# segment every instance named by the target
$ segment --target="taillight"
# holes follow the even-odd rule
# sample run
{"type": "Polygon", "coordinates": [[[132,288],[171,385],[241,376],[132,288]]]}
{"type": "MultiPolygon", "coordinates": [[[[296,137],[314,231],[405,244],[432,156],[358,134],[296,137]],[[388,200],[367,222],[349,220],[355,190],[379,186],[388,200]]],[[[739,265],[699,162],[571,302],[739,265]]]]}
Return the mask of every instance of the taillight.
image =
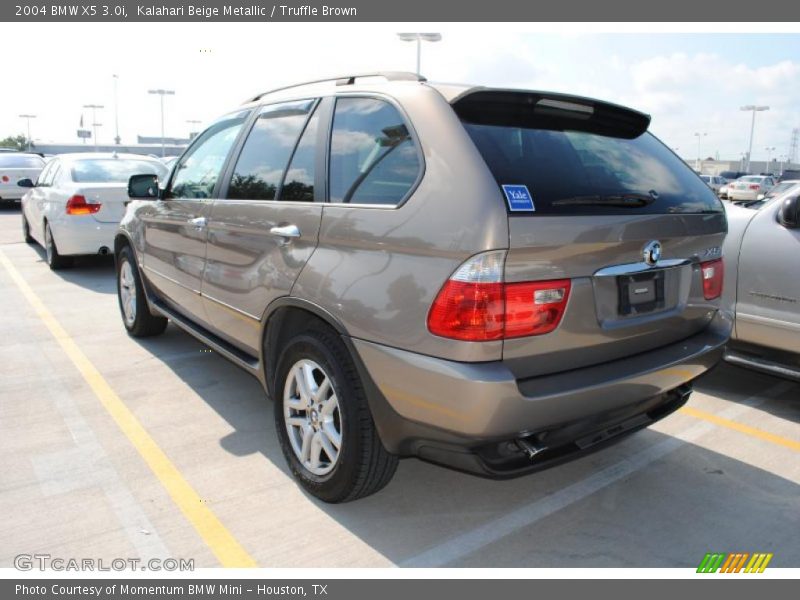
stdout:
{"type": "Polygon", "coordinates": [[[564,313],[571,285],[570,279],[560,280],[514,283],[505,284],[505,338],[510,338],[545,334],[554,330],[559,324],[564,313]]]}
{"type": "Polygon", "coordinates": [[[83,195],[74,195],[68,199],[66,205],[66,213],[70,215],[84,215],[97,213],[100,209],[102,205],[101,203],[88,203],[83,195]]]}
{"type": "Polygon", "coordinates": [[[722,259],[715,260],[701,263],[701,270],[704,296],[706,300],[712,300],[720,297],[723,291],[724,273],[724,264],[722,259]]]}
{"type": "Polygon", "coordinates": [[[561,321],[570,291],[570,280],[539,281],[535,282],[503,283],[505,251],[492,251],[475,256],[463,264],[444,285],[435,299],[428,316],[428,328],[433,334],[448,338],[469,341],[486,341],[544,334],[553,331],[561,321]]]}
{"type": "Polygon", "coordinates": [[[757,184],[752,184],[748,187],[752,190],[758,190],[760,186],[757,184]]]}
{"type": "Polygon", "coordinates": [[[3,175],[2,178],[2,182],[4,183],[8,183],[9,181],[9,177],[7,175],[3,175]]]}

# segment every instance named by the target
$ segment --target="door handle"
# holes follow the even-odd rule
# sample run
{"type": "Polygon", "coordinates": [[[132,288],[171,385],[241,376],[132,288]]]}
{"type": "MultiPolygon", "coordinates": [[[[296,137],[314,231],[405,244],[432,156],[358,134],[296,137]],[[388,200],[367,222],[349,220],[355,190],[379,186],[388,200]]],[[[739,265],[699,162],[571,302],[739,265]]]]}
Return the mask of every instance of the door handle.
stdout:
{"type": "Polygon", "coordinates": [[[204,217],[198,217],[189,220],[189,224],[193,225],[196,229],[201,229],[207,226],[207,219],[204,217]]]}
{"type": "Polygon", "coordinates": [[[283,238],[297,238],[301,237],[301,233],[298,227],[293,224],[282,226],[277,226],[273,227],[269,230],[270,234],[283,238]]]}

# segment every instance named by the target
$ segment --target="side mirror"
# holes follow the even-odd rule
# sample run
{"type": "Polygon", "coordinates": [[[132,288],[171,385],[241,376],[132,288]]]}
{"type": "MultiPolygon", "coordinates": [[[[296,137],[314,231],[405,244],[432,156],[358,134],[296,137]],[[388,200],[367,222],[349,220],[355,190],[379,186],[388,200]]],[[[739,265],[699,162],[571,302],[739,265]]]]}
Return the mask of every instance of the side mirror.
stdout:
{"type": "Polygon", "coordinates": [[[152,174],[138,174],[130,177],[129,179],[127,192],[129,197],[135,199],[151,200],[159,198],[158,177],[152,174]]]}
{"type": "Polygon", "coordinates": [[[32,188],[36,186],[35,185],[33,181],[29,178],[25,178],[18,181],[17,184],[18,187],[28,188],[32,188]]]}
{"type": "Polygon", "coordinates": [[[778,215],[778,220],[780,224],[787,228],[792,229],[800,228],[800,197],[794,196],[785,200],[779,210],[778,215]]]}

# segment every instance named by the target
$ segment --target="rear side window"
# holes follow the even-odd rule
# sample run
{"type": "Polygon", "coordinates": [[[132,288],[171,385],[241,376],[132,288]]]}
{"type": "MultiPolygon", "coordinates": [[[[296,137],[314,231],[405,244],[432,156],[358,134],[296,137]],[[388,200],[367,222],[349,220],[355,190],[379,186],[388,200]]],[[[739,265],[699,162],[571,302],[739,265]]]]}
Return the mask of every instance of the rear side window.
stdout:
{"type": "Polygon", "coordinates": [[[534,214],[555,215],[585,214],[684,213],[722,212],[723,208],[713,191],[681,160],[645,129],[647,122],[637,123],[638,114],[631,111],[630,124],[625,109],[602,104],[596,109],[563,102],[551,102],[544,108],[529,108],[518,102],[501,111],[502,105],[489,100],[486,112],[481,113],[481,102],[474,102],[460,113],[465,127],[500,186],[525,186],[533,200],[534,214]],[[611,117],[605,118],[605,109],[611,117]]]}
{"type": "Polygon", "coordinates": [[[309,121],[295,151],[281,187],[280,200],[314,202],[314,185],[316,173],[316,143],[318,135],[320,116],[320,112],[316,111],[309,121]]]}
{"type": "Polygon", "coordinates": [[[44,160],[36,156],[32,156],[8,154],[2,153],[4,154],[0,154],[0,168],[41,168],[45,165],[44,160]]]}
{"type": "Polygon", "coordinates": [[[421,162],[410,132],[398,110],[387,102],[373,98],[338,98],[336,104],[331,139],[329,174],[330,180],[329,189],[330,201],[336,203],[396,205],[402,201],[417,181],[421,168],[421,162]]]}
{"type": "Polygon", "coordinates": [[[227,196],[231,199],[266,200],[275,200],[278,196],[279,188],[293,151],[313,106],[313,101],[304,101],[264,107],[249,134],[236,164],[231,180],[227,196]]]}

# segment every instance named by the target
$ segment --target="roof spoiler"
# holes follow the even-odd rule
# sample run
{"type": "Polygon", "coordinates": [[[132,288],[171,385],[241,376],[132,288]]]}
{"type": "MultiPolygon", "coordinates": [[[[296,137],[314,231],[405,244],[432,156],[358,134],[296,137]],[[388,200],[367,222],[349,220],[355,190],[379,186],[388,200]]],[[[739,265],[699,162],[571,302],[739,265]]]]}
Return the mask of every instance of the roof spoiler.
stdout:
{"type": "Polygon", "coordinates": [[[459,117],[465,122],[482,125],[491,125],[565,131],[579,131],[613,137],[633,139],[644,133],[650,124],[650,116],[635,110],[607,102],[576,96],[545,92],[475,88],[453,99],[452,105],[459,117]]]}

